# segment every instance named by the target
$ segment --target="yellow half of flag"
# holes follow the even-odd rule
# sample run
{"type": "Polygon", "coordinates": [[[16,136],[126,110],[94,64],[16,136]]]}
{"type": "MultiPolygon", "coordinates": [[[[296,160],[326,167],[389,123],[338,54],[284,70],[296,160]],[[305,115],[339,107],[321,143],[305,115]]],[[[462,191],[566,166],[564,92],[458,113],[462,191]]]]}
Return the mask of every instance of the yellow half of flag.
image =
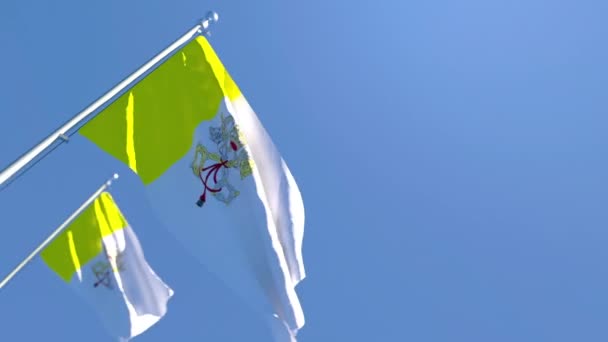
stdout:
{"type": "Polygon", "coordinates": [[[242,94],[205,37],[199,36],[178,51],[171,57],[100,113],[92,120],[80,129],[79,133],[93,142],[100,148],[126,164],[137,173],[145,184],[151,183],[190,150],[195,129],[200,123],[214,118],[223,98],[235,99],[242,94]]]}

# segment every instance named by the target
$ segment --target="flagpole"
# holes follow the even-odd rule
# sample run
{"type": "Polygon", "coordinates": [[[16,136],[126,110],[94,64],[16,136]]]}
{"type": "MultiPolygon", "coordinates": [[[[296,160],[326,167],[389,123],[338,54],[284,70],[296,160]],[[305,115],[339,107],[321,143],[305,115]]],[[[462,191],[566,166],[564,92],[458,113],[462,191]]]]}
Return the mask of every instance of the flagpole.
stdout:
{"type": "Polygon", "coordinates": [[[60,233],[79,215],[109,187],[111,186],[113,180],[118,179],[118,174],[114,174],[112,178],[108,180],[95,192],[74,212],[50,235],[10,273],[0,282],[0,290],[19,272],[43,249],[60,233]]]}
{"type": "Polygon", "coordinates": [[[131,85],[136,80],[150,70],[166,57],[170,55],[176,50],[191,40],[199,34],[209,34],[209,27],[219,19],[217,13],[210,11],[203,19],[170,45],[98,99],[68,121],[66,123],[20,157],[0,172],[0,187],[4,184],[39,156],[46,151],[57,141],[61,139],[60,143],[67,141],[70,130],[86,120],[95,116],[96,111],[113,98],[131,85]]]}

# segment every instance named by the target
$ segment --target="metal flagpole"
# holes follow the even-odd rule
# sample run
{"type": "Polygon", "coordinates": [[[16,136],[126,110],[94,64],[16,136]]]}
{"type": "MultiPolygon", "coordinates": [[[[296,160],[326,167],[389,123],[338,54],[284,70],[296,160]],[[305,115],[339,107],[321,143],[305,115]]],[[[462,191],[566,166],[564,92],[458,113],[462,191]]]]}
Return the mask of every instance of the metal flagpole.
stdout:
{"type": "Polygon", "coordinates": [[[112,178],[107,181],[94,193],[73,213],[50,235],[10,273],[0,282],[0,290],[20,271],[43,249],[60,233],[79,215],[94,201],[112,184],[112,181],[118,179],[118,174],[114,174],[112,178]]]}
{"type": "Polygon", "coordinates": [[[118,84],[113,88],[68,121],[66,123],[20,157],[0,172],[0,186],[4,185],[5,183],[52,146],[60,138],[63,142],[68,140],[68,132],[81,123],[90,118],[95,116],[95,112],[101,107],[122,91],[126,89],[137,79],[153,68],[156,64],[171,54],[180,47],[190,41],[199,34],[209,34],[209,28],[211,24],[217,22],[219,15],[211,10],[200,22],[162,51],[118,84]]]}

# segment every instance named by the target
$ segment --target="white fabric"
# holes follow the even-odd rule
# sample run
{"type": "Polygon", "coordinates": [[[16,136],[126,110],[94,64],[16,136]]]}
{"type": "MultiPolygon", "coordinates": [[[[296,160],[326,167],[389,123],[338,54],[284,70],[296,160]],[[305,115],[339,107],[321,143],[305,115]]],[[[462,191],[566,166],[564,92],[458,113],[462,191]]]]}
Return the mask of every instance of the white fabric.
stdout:
{"type": "Polygon", "coordinates": [[[81,269],[72,279],[71,284],[76,290],[95,310],[109,334],[123,341],[127,341],[145,331],[160,320],[166,314],[168,301],[174,293],[155,273],[146,262],[141,246],[136,236],[129,226],[124,229],[117,231],[103,239],[104,250],[96,257],[85,265],[81,269]]]}
{"type": "Polygon", "coordinates": [[[247,144],[251,150],[251,154],[258,168],[261,181],[265,191],[267,204],[269,205],[283,250],[284,256],[289,268],[294,287],[305,278],[305,272],[302,254],[302,246],[305,220],[304,207],[300,191],[289,169],[255,113],[244,97],[240,97],[232,103],[235,118],[247,139],[247,144]]]}
{"type": "MultiPolygon", "coordinates": [[[[236,102],[237,110],[225,99],[220,107],[218,115],[211,121],[204,122],[197,128],[191,149],[186,156],[170,167],[162,176],[147,187],[150,202],[166,226],[187,249],[255,309],[265,315],[276,314],[291,330],[296,331],[304,325],[304,317],[294,285],[304,277],[301,249],[304,219],[303,206],[299,191],[288,169],[252,112],[238,112],[244,109],[243,102],[236,102]],[[216,175],[207,171],[197,177],[192,168],[193,163],[200,161],[200,154],[195,153],[198,143],[212,153],[220,153],[221,145],[211,139],[211,128],[222,127],[222,117],[227,118],[232,114],[244,138],[244,147],[240,147],[235,151],[230,149],[230,144],[224,145],[225,157],[231,160],[245,151],[254,162],[253,174],[241,179],[239,169],[220,167],[216,175]],[[195,204],[204,191],[204,178],[215,189],[222,188],[218,196],[229,196],[231,188],[240,193],[228,204],[224,203],[207,190],[205,203],[200,207],[195,204]]],[[[220,161],[207,160],[204,166],[208,167],[220,161]]]]}

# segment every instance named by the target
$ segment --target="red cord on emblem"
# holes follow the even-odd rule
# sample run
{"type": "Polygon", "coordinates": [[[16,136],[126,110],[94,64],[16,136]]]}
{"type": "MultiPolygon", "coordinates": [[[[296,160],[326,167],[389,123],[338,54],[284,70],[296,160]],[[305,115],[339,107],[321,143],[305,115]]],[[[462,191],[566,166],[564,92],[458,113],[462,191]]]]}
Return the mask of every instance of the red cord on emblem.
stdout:
{"type": "Polygon", "coordinates": [[[211,188],[208,184],[209,178],[213,173],[213,181],[217,186],[217,175],[219,171],[222,167],[228,167],[225,165],[229,162],[227,161],[221,161],[219,162],[204,168],[199,172],[199,177],[204,185],[204,189],[203,193],[199,198],[197,204],[200,208],[205,203],[206,199],[206,192],[209,191],[215,193],[221,191],[222,189],[221,187],[217,188],[211,188]],[[203,179],[203,174],[206,170],[207,172],[206,176],[203,179]]]}

